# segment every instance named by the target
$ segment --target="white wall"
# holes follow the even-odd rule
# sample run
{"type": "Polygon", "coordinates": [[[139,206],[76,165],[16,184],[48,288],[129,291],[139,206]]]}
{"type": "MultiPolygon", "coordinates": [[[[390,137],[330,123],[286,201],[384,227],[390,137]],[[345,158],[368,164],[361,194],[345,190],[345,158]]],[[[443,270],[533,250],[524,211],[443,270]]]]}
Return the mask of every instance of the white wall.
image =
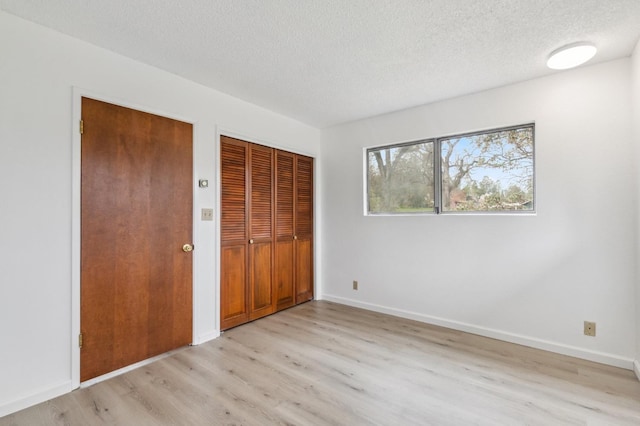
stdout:
{"type": "Polygon", "coordinates": [[[323,298],[395,314],[624,367],[631,368],[635,352],[635,285],[637,188],[632,143],[629,58],[594,66],[586,67],[514,85],[356,122],[323,131],[322,149],[323,298]],[[466,215],[398,217],[367,217],[363,215],[363,148],[496,127],[532,122],[536,123],[536,153],[537,215],[528,216],[466,215]],[[583,320],[597,321],[597,338],[583,336],[583,320]],[[359,280],[359,291],[352,290],[352,280],[359,280]]]}
{"type": "MultiPolygon", "coordinates": [[[[636,180],[637,185],[636,192],[638,199],[640,213],[640,166],[640,135],[640,41],[639,39],[632,56],[632,89],[631,93],[633,106],[632,107],[632,123],[634,130],[637,175],[636,180]]],[[[638,257],[636,263],[636,343],[634,371],[640,380],[640,214],[638,218],[639,223],[636,243],[638,248],[638,257]]]]}
{"type": "MultiPolygon", "coordinates": [[[[181,117],[194,123],[195,178],[210,178],[211,187],[207,190],[195,189],[194,208],[215,207],[217,198],[217,131],[230,131],[253,140],[313,156],[319,155],[320,132],[313,128],[151,67],[0,12],[0,353],[0,416],[28,405],[70,390],[72,383],[72,295],[72,135],[78,123],[72,123],[73,98],[71,89],[75,86],[116,102],[181,117]]],[[[216,290],[216,223],[195,221],[194,240],[197,249],[194,253],[195,341],[201,342],[217,335],[216,290]]]]}

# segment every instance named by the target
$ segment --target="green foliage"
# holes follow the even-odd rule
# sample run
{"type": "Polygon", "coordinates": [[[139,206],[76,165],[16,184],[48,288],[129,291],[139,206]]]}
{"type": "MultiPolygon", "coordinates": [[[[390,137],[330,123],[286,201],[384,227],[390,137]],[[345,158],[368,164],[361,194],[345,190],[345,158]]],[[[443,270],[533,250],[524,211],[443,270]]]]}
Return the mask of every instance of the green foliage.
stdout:
{"type": "Polygon", "coordinates": [[[386,213],[420,211],[433,211],[434,202],[433,185],[433,143],[428,143],[392,148],[369,152],[369,208],[371,212],[386,213]]]}

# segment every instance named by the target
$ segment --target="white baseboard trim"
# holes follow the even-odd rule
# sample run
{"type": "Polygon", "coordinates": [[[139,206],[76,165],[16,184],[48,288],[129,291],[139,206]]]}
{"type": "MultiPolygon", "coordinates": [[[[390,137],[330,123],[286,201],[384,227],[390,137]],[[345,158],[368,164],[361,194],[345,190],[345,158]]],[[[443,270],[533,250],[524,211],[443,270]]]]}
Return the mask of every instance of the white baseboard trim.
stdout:
{"type": "Polygon", "coordinates": [[[408,311],[355,300],[342,297],[324,294],[320,299],[360,308],[426,323],[508,342],[565,355],[622,368],[632,370],[636,367],[636,374],[640,379],[640,364],[632,359],[619,356],[549,341],[489,328],[478,326],[471,324],[408,311]]]}
{"type": "Polygon", "coordinates": [[[634,360],[633,365],[633,370],[639,381],[640,379],[640,361],[638,360],[634,360]]]}
{"type": "Polygon", "coordinates": [[[220,337],[221,334],[218,330],[206,333],[205,333],[199,336],[198,337],[196,341],[194,341],[193,345],[199,345],[215,339],[219,337],[220,337]]]}
{"type": "Polygon", "coordinates": [[[59,384],[44,388],[29,395],[19,397],[11,401],[0,404],[0,418],[37,404],[44,402],[48,400],[62,395],[72,391],[73,390],[72,381],[69,380],[59,384]]]}

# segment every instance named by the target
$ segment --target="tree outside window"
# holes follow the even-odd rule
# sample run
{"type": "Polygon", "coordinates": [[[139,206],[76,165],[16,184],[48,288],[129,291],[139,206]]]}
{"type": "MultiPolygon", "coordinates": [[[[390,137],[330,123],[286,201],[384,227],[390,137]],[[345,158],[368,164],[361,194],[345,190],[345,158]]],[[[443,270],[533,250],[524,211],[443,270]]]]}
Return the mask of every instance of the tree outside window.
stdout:
{"type": "Polygon", "coordinates": [[[377,148],[367,150],[367,168],[368,214],[430,213],[435,212],[499,212],[534,211],[534,125],[516,127],[377,148]]]}

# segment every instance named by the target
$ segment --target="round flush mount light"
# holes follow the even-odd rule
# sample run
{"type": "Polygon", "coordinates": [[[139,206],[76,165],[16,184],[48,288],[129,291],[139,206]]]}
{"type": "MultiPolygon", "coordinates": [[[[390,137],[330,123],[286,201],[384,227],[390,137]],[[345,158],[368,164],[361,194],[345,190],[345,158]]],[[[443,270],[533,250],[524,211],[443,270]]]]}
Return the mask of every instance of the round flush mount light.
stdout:
{"type": "Polygon", "coordinates": [[[595,56],[597,49],[593,44],[585,42],[580,42],[561,47],[553,52],[552,52],[547,62],[547,66],[552,69],[561,70],[573,68],[583,64],[595,56]]]}

